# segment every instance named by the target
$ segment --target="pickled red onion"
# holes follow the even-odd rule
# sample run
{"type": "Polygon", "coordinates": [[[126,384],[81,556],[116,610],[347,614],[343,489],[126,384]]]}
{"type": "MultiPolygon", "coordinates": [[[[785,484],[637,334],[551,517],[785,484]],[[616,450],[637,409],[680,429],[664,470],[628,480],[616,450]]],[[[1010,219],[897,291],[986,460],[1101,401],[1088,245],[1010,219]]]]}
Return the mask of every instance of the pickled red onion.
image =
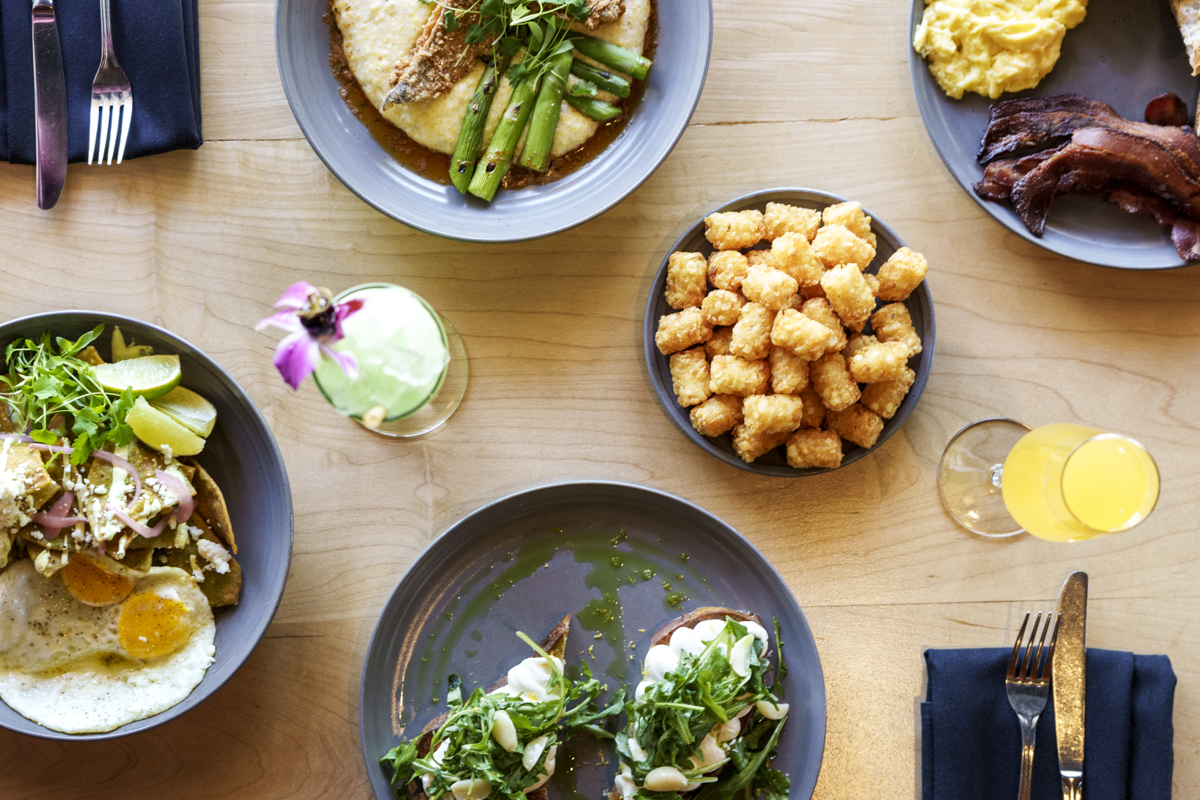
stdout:
{"type": "Polygon", "coordinates": [[[170,519],[174,518],[173,514],[164,515],[153,528],[147,526],[135,520],[124,511],[110,502],[106,507],[115,517],[132,530],[146,538],[153,538],[161,534],[170,519]]]}
{"type": "Polygon", "coordinates": [[[135,483],[135,492],[128,506],[132,506],[140,497],[143,489],[142,480],[139,474],[130,462],[110,452],[101,450],[94,450],[92,455],[108,462],[130,474],[133,478],[135,483]]]}
{"type": "Polygon", "coordinates": [[[32,443],[36,441],[29,436],[24,434],[8,433],[2,433],[0,436],[0,440],[9,439],[19,442],[26,443],[32,443]]]}
{"type": "Polygon", "coordinates": [[[75,497],[74,491],[66,491],[52,507],[49,512],[38,512],[31,515],[32,521],[42,526],[45,539],[54,540],[61,532],[65,528],[80,522],[87,522],[86,517],[64,515],[71,510],[75,497]]]}
{"type": "Polygon", "coordinates": [[[159,469],[154,475],[160,484],[164,485],[176,495],[179,507],[177,517],[181,521],[190,520],[194,507],[194,499],[185,484],[175,476],[159,469]]]}

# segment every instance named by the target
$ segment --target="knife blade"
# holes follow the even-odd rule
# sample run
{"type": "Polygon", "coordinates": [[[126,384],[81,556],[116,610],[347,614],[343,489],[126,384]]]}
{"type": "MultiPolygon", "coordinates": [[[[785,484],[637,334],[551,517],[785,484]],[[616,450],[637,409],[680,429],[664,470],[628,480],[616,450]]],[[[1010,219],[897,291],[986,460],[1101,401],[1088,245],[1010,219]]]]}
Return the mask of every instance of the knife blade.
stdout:
{"type": "Polygon", "coordinates": [[[64,185],[67,167],[67,119],[64,68],[53,0],[32,0],[32,31],[34,68],[36,157],[36,180],[39,209],[50,209],[57,203],[64,185]]]}
{"type": "Polygon", "coordinates": [[[1058,620],[1053,642],[1052,682],[1059,764],[1064,800],[1081,800],[1084,759],[1086,667],[1085,655],[1088,576],[1083,572],[1075,572],[1068,577],[1061,592],[1057,608],[1058,620]]]}

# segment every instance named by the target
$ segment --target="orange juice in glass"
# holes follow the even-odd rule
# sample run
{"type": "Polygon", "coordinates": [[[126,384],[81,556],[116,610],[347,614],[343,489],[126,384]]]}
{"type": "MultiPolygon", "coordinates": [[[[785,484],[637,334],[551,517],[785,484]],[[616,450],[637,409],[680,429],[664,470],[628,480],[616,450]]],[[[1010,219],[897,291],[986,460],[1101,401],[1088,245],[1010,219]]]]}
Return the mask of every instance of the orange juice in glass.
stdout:
{"type": "Polygon", "coordinates": [[[1027,532],[1049,541],[1070,542],[1131,529],[1145,519],[1153,509],[1159,496],[1159,474],[1153,458],[1139,442],[1125,436],[1085,425],[1057,423],[1033,429],[1012,420],[999,418],[978,421],[961,430],[948,444],[938,470],[938,488],[943,504],[960,525],[983,536],[1002,537],[1027,532]]]}

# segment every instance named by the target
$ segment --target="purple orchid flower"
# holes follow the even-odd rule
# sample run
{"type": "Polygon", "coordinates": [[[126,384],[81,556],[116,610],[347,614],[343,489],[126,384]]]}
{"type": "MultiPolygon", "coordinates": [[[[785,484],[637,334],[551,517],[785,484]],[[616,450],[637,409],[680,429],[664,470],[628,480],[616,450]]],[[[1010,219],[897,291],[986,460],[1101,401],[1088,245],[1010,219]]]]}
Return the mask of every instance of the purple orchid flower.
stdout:
{"type": "Polygon", "coordinates": [[[360,298],[336,304],[330,291],[302,281],[291,285],[273,306],[278,312],[255,325],[255,331],[262,331],[269,327],[281,328],[289,333],[277,346],[274,364],[286,382],[295,390],[306,377],[314,371],[322,355],[337,362],[351,381],[358,376],[358,362],[352,353],[335,351],[330,345],[343,339],[342,322],[364,306],[360,298]]]}

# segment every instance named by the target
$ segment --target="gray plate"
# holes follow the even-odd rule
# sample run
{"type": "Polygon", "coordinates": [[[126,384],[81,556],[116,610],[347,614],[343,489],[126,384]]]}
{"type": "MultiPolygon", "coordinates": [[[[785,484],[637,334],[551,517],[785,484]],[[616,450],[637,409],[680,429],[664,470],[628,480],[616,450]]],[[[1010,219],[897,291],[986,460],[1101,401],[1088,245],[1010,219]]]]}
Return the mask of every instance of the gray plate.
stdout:
{"type": "MultiPolygon", "coordinates": [[[[1170,242],[1168,231],[1148,217],[1129,215],[1096,196],[1067,196],[1055,198],[1042,238],[1032,236],[1007,202],[984,201],[971,189],[984,173],[976,160],[992,101],[971,93],[958,102],[946,96],[911,45],[911,34],[919,23],[925,0],[913,0],[908,52],[912,79],[921,116],[939,154],[959,184],[988,213],[1019,236],[1060,255],[1103,266],[1136,269],[1161,269],[1186,265],[1170,242]]],[[[1072,92],[1108,103],[1128,119],[1142,120],[1147,101],[1164,92],[1175,92],[1195,111],[1198,84],[1191,70],[1168,2],[1132,3],[1127,0],[1090,0],[1085,21],[1065,35],[1059,62],[1036,89],[1003,97],[1048,96],[1072,92]]]]}
{"type": "MultiPolygon", "coordinates": [[[[644,355],[652,385],[666,414],[689,439],[711,455],[731,465],[758,474],[785,477],[798,477],[831,471],[827,469],[799,470],[789,466],[781,447],[748,464],[735,453],[728,434],[713,438],[700,435],[691,424],[688,410],[678,405],[669,369],[669,358],[658,351],[654,339],[660,317],[676,311],[667,305],[664,293],[668,260],[671,253],[679,251],[702,252],[707,258],[714,250],[704,237],[704,222],[703,217],[681,236],[666,254],[652,284],[644,319],[644,355]]],[[[843,441],[844,455],[840,469],[880,448],[905,422],[922,394],[931,371],[936,341],[936,326],[928,281],[924,281],[905,302],[922,343],[923,350],[908,363],[916,375],[914,385],[891,420],[887,421],[874,447],[868,450],[843,441]]],[[[810,189],[769,189],[740,197],[714,209],[709,213],[749,209],[764,210],[767,202],[779,202],[817,210],[846,200],[842,197],[810,189]]],[[[873,274],[904,242],[865,207],[864,212],[873,219],[872,228],[878,239],[876,258],[866,271],[873,274]]],[[[870,333],[869,323],[863,331],[870,333]]]]}
{"type": "Polygon", "coordinates": [[[238,544],[237,558],[244,571],[240,602],[234,607],[216,609],[216,659],[199,685],[178,705],[153,717],[133,722],[105,734],[67,735],[36,725],[0,702],[0,726],[33,736],[72,741],[116,738],[149,729],[188,712],[213,693],[236,672],[253,651],[276,612],[287,576],[293,543],[293,519],[289,484],[283,460],[265,420],[239,385],[219,365],[192,344],[166,330],[132,318],[93,311],[61,311],[26,317],[0,325],[0,354],[14,338],[35,337],[48,330],[74,339],[101,322],[107,327],[95,346],[108,359],[112,326],[119,325],[126,337],[155,347],[158,353],[180,355],[183,385],[198,392],[214,404],[218,413],[217,423],[198,461],[214,477],[226,499],[238,544]]]}
{"type": "MultiPolygon", "coordinates": [[[[671,495],[627,484],[598,482],[549,485],[513,495],[481,508],[449,528],[411,566],[385,605],[366,654],[360,697],[360,733],[367,770],[376,798],[387,800],[393,796],[379,758],[404,736],[412,737],[446,705],[432,703],[434,695],[444,699],[447,675],[461,674],[468,690],[489,685],[530,652],[513,634],[519,629],[538,641],[567,613],[577,614],[602,596],[590,566],[580,560],[592,557],[598,575],[615,571],[607,559],[618,555],[627,569],[645,565],[658,573],[654,579],[619,588],[625,648],[595,637],[588,614],[574,618],[567,644],[567,665],[585,661],[612,688],[622,682],[636,684],[650,637],[661,625],[683,612],[666,604],[662,579],[691,596],[681,610],[717,604],[756,612],[768,623],[773,615],[780,625],[788,673],[784,681],[791,711],[774,766],[790,774],[793,800],[811,798],[821,763],[825,732],[825,688],[816,646],[800,607],[776,571],[744,537],[705,510],[671,495]],[[618,546],[609,541],[622,530],[628,538],[618,546]]],[[[601,797],[615,773],[612,755],[600,760],[600,746],[576,739],[565,748],[577,756],[562,755],[549,791],[552,798],[601,797]]]]}
{"type": "Polygon", "coordinates": [[[612,208],[644,182],[666,158],[685,129],[701,93],[708,66],[712,34],[711,0],[658,3],[658,40],[656,56],[643,97],[623,132],[606,150],[581,168],[552,184],[499,193],[490,205],[409,171],[371,137],[340,96],[330,65],[329,28],[322,18],[327,12],[328,0],[276,0],[276,43],[281,80],[296,120],[316,153],[348,188],[379,211],[417,229],[443,237],[480,242],[509,242],[540,238],[572,228],[612,208]]]}

